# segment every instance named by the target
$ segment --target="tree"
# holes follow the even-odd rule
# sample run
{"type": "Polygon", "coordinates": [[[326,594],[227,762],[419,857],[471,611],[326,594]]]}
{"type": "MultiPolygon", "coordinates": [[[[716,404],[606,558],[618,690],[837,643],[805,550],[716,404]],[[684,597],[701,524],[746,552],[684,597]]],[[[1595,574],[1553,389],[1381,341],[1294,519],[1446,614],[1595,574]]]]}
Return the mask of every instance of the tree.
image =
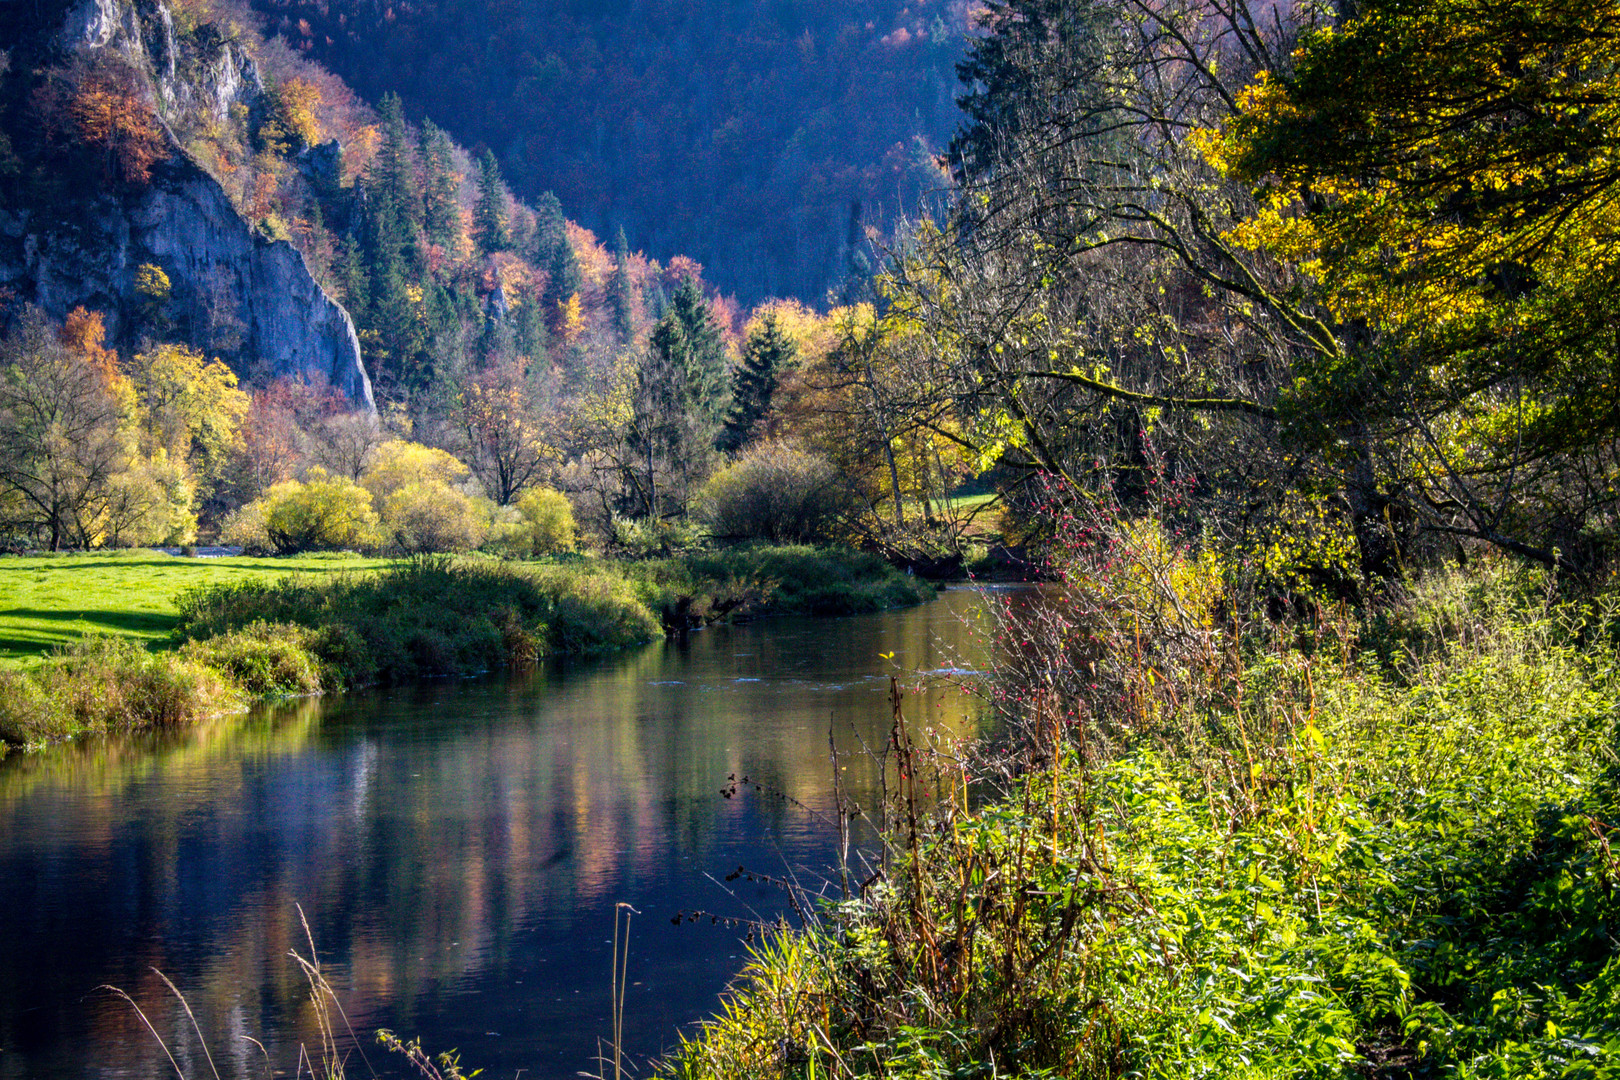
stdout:
{"type": "Polygon", "coordinates": [[[310,470],[306,482],[290,481],[273,486],[252,508],[244,507],[245,516],[262,519],[269,543],[280,553],[289,554],[315,550],[370,550],[378,545],[380,522],[368,493],[353,482],[340,477],[333,477],[317,467],[310,470]]]}
{"type": "Polygon", "coordinates": [[[567,308],[578,296],[582,281],[578,258],[565,232],[562,238],[554,247],[546,267],[547,279],[545,290],[543,295],[547,306],[557,320],[559,332],[565,332],[567,308]]]}
{"type": "Polygon", "coordinates": [[[373,201],[373,214],[378,222],[384,222],[389,233],[381,243],[404,248],[410,241],[410,234],[423,222],[423,200],[416,176],[416,164],[400,99],[397,94],[389,93],[383,96],[379,108],[382,138],[368,174],[368,189],[373,201]]]}
{"type": "Polygon", "coordinates": [[[745,446],[756,437],[758,427],[769,413],[779,376],[797,357],[797,346],[784,332],[775,313],[768,311],[744,344],[742,362],[733,374],[732,403],[717,443],[720,449],[732,454],[745,446]]]}
{"type": "Polygon", "coordinates": [[[1365,0],[1337,29],[1308,36],[1290,68],[1263,73],[1241,98],[1242,110],[1206,138],[1208,152],[1231,176],[1256,185],[1261,208],[1233,233],[1245,245],[1302,267],[1314,297],[1348,333],[1349,347],[1306,366],[1287,404],[1326,449],[1338,428],[1356,424],[1376,442],[1385,487],[1403,492],[1400,506],[1428,531],[1481,538],[1524,557],[1573,569],[1610,540],[1616,518],[1611,447],[1620,430],[1620,386],[1610,364],[1620,276],[1620,169],[1620,3],[1365,0]]]}
{"type": "Polygon", "coordinates": [[[462,241],[459,201],[459,178],[455,172],[451,145],[448,136],[429,120],[424,120],[421,132],[420,151],[424,175],[423,193],[424,211],[424,231],[428,241],[454,254],[461,249],[462,241]]]}
{"type": "Polygon", "coordinates": [[[1352,420],[1337,420],[1327,441],[1303,430],[1285,407],[1287,391],[1308,368],[1348,354],[1353,335],[1305,288],[1300,266],[1247,246],[1236,233],[1258,206],[1252,187],[1212,166],[1207,135],[1238,113],[1242,94],[1261,70],[1286,71],[1300,38],[1327,14],[1315,4],[1291,5],[1263,18],[1252,5],[1187,0],[1129,0],[1062,7],[1022,0],[1005,4],[973,50],[996,75],[974,107],[984,136],[958,155],[963,184],[951,214],[938,228],[924,226],[897,257],[881,287],[888,320],[908,326],[899,382],[885,379],[883,394],[904,421],[964,447],[981,468],[997,463],[1012,474],[1050,472],[1074,488],[1109,487],[1127,505],[1141,494],[1150,442],[1170,456],[1175,472],[1196,478],[1198,525],[1233,551],[1255,559],[1299,524],[1290,505],[1354,538],[1362,574],[1374,578],[1398,577],[1406,522],[1389,475],[1378,470],[1378,440],[1352,420]]]}
{"type": "Polygon", "coordinates": [[[559,459],[553,442],[542,429],[539,392],[517,363],[501,363],[474,374],[457,400],[457,417],[467,450],[467,463],[498,505],[507,506],[521,491],[540,479],[559,459]]]}
{"type": "Polygon", "coordinates": [[[308,79],[294,75],[277,83],[266,96],[266,116],[260,127],[259,136],[271,151],[282,155],[316,145],[320,140],[320,128],[316,113],[323,101],[318,86],[308,79]]]}
{"type": "Polygon", "coordinates": [[[703,516],[715,536],[730,540],[761,539],[776,543],[810,543],[830,540],[850,502],[845,479],[824,459],[778,444],[765,444],[752,448],[709,480],[702,492],[703,516]]]}
{"type": "Polygon", "coordinates": [[[81,140],[101,152],[105,180],[120,179],[129,184],[144,185],[149,181],[153,166],[168,154],[162,128],[147,101],[141,77],[123,58],[101,49],[80,68],[66,110],[81,140]]]}
{"type": "Polygon", "coordinates": [[[689,278],[678,289],[668,309],[654,328],[637,372],[634,412],[628,442],[638,464],[627,476],[637,494],[633,501],[640,513],[655,518],[663,515],[666,503],[684,517],[695,485],[707,474],[726,396],[724,346],[720,331],[695,281],[689,278]],[[661,491],[660,471],[673,482],[674,491],[661,491]]]}
{"type": "Polygon", "coordinates": [[[616,231],[614,247],[614,268],[610,288],[610,299],[613,306],[613,322],[615,334],[621,343],[629,344],[634,337],[635,315],[635,290],[631,279],[629,246],[623,227],[616,231]]]}
{"type": "Polygon", "coordinates": [[[221,477],[250,404],[249,396],[238,388],[237,376],[222,361],[207,361],[202,353],[183,345],[164,343],[136,355],[131,372],[140,429],[147,452],[162,450],[171,461],[211,483],[221,477]]]}
{"type": "Polygon", "coordinates": [[[576,541],[576,526],[572,507],[567,497],[558,491],[543,487],[534,487],[525,491],[515,506],[522,520],[529,553],[536,555],[558,554],[574,550],[576,541]]]}
{"type": "Polygon", "coordinates": [[[369,466],[359,480],[379,506],[397,491],[412,484],[437,484],[453,488],[460,488],[471,477],[469,468],[447,451],[394,438],[376,446],[369,466]]]}
{"type": "Polygon", "coordinates": [[[0,343],[0,490],[16,497],[21,524],[40,533],[53,552],[67,545],[90,546],[96,543],[114,479],[128,467],[131,448],[120,421],[128,405],[128,390],[117,385],[99,364],[64,345],[39,310],[28,307],[0,343]]]}
{"type": "Polygon", "coordinates": [[[474,240],[480,252],[487,255],[508,249],[512,245],[505,188],[494,153],[486,148],[477,159],[479,170],[476,201],[473,214],[473,226],[474,240]]]}

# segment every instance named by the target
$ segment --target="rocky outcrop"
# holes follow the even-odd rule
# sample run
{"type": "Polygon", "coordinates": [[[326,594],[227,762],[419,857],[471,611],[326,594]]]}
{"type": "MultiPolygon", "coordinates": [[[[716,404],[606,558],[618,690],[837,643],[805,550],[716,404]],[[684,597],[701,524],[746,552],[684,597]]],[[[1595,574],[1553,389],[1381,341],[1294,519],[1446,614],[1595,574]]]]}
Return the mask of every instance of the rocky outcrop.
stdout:
{"type": "Polygon", "coordinates": [[[211,31],[190,36],[183,61],[171,9],[159,0],[79,0],[69,8],[57,38],[64,49],[109,49],[120,53],[138,69],[151,74],[159,113],[167,119],[182,115],[204,115],[217,123],[225,123],[234,104],[254,109],[263,101],[264,85],[256,64],[240,44],[211,31]]]}
{"type": "MultiPolygon", "coordinates": [[[[352,319],[320,288],[298,250],[285,241],[267,239],[240,216],[219,184],[168,136],[171,156],[157,165],[147,186],[102,193],[71,211],[0,207],[0,293],[37,304],[57,318],[80,305],[103,313],[112,341],[129,348],[146,335],[183,340],[229,363],[245,381],[260,384],[285,375],[339,388],[358,408],[375,408],[352,319]],[[136,289],[138,271],[147,265],[159,268],[171,286],[166,298],[136,289]]],[[[235,105],[253,107],[264,92],[254,65],[238,44],[212,37],[178,47],[169,8],[156,0],[79,0],[66,14],[58,39],[64,49],[114,49],[150,77],[161,115],[198,111],[224,118],[235,105]]]]}
{"type": "Polygon", "coordinates": [[[13,248],[13,259],[0,258],[0,282],[58,317],[79,305],[104,312],[113,340],[129,344],[136,331],[159,329],[227,360],[243,379],[260,384],[280,376],[298,377],[339,388],[359,407],[373,409],[372,393],[351,319],[315,282],[301,254],[288,242],[267,240],[251,231],[217,183],[197,165],[178,152],[155,170],[150,186],[124,201],[105,197],[83,221],[35,232],[24,215],[0,216],[0,249],[13,248]],[[172,292],[162,301],[136,291],[136,272],[147,263],[163,270],[172,292]]]}

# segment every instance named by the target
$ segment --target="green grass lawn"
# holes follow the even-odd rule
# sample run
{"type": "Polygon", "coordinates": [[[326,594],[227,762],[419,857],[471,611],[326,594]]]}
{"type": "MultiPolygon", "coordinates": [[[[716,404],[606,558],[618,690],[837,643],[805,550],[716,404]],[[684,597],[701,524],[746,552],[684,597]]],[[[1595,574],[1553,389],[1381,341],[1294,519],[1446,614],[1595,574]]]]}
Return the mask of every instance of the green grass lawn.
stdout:
{"type": "Polygon", "coordinates": [[[145,550],[58,556],[0,558],[0,668],[48,654],[54,648],[92,632],[114,633],[161,646],[178,620],[174,597],[190,587],[255,577],[277,579],[290,574],[325,574],[371,570],[389,565],[394,560],[325,555],[276,558],[181,558],[145,550]]]}

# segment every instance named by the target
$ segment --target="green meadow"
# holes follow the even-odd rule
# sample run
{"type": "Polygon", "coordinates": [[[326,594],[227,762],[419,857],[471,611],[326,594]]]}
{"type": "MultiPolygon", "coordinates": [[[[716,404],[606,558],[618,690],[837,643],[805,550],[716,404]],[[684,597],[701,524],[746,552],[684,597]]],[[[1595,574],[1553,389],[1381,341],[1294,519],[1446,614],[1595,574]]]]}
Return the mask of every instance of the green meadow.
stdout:
{"type": "Polygon", "coordinates": [[[224,585],[250,580],[277,580],[289,576],[314,578],[345,572],[369,571],[393,565],[394,560],[330,554],[286,557],[185,558],[148,550],[122,552],[0,558],[0,666],[11,666],[43,656],[90,633],[113,633],[155,648],[167,645],[180,617],[175,598],[183,591],[198,586],[224,585]]]}

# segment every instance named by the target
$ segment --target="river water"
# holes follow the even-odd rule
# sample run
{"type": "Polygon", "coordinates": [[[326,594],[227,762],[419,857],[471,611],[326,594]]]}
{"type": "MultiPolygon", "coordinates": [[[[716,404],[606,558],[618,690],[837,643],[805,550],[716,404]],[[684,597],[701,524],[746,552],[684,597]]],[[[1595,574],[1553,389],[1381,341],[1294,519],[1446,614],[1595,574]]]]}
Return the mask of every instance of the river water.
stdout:
{"type": "Polygon", "coordinates": [[[723,988],[748,959],[740,928],[707,919],[671,925],[678,912],[772,918],[787,906],[777,886],[726,877],[740,867],[818,888],[836,863],[829,759],[829,729],[840,747],[848,787],[867,806],[877,773],[860,746],[881,747],[889,729],[888,676],[892,671],[944,673],[947,679],[906,699],[908,717],[963,736],[974,733],[976,699],[948,685],[949,673],[983,661],[975,592],[953,591],[918,609],[845,619],[773,619],[705,631],[600,662],[285,705],[180,733],[87,742],[0,763],[0,1080],[28,1078],[294,1075],[302,1046],[318,1058],[321,1031],[293,951],[316,956],[359,1041],[335,1018],[349,1078],[404,1074],[370,1036],[385,1026],[501,1080],[561,1078],[600,1070],[597,1056],[608,1037],[614,904],[632,904],[623,1043],[637,1070],[716,1008],[723,988]],[[731,774],[746,774],[768,790],[722,796],[731,774]],[[174,1057],[175,1066],[130,1003],[103,987],[118,986],[138,1004],[174,1057]],[[174,981],[195,1014],[199,1034],[155,971],[174,981]]]}

